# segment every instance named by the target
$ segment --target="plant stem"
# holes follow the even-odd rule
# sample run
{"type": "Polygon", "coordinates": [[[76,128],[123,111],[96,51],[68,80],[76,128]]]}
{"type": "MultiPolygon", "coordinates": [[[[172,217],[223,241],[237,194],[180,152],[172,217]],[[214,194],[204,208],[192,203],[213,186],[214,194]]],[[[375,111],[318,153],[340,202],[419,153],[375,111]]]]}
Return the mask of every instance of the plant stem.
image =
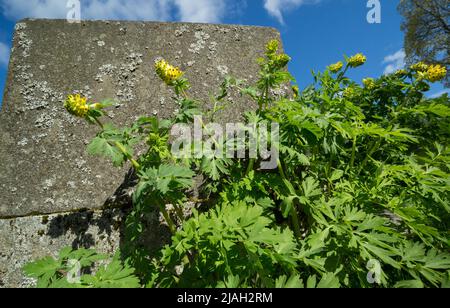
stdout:
{"type": "Polygon", "coordinates": [[[291,210],[291,219],[294,231],[294,233],[299,239],[302,235],[300,229],[300,225],[297,213],[295,206],[295,202],[294,200],[294,205],[291,210]]]}
{"type": "Polygon", "coordinates": [[[280,160],[278,158],[277,163],[278,169],[283,180],[287,180],[286,176],[285,174],[280,160]]]}
{"type": "Polygon", "coordinates": [[[333,166],[333,162],[335,157],[335,155],[331,150],[330,157],[327,168],[327,177],[329,176],[331,172],[330,172],[333,166]]]}
{"type": "Polygon", "coordinates": [[[370,150],[367,154],[358,171],[358,173],[359,175],[367,163],[372,154],[374,153],[379,146],[380,144],[380,140],[377,140],[373,145],[370,150]]]}
{"type": "MultiPolygon", "coordinates": [[[[290,212],[290,216],[293,228],[294,233],[297,237],[301,237],[300,225],[296,209],[296,203],[294,199],[294,205],[291,210],[290,212]]],[[[288,179],[287,179],[285,174],[280,160],[278,159],[277,163],[278,167],[278,169],[285,185],[288,189],[291,192],[291,188],[284,182],[288,182],[288,179]]]]}
{"type": "Polygon", "coordinates": [[[114,144],[127,158],[132,164],[135,169],[138,170],[139,170],[141,166],[140,165],[128,152],[122,144],[118,142],[114,142],[114,144]]]}
{"type": "MultiPolygon", "coordinates": [[[[140,165],[127,151],[123,145],[118,142],[114,142],[114,144],[111,144],[109,141],[108,143],[112,146],[114,146],[118,148],[127,158],[132,164],[135,169],[138,170],[139,170],[141,166],[140,165]]],[[[97,118],[95,118],[95,122],[99,125],[102,130],[104,130],[104,124],[97,118]]]]}
{"type": "Polygon", "coordinates": [[[187,94],[184,89],[181,89],[181,92],[185,99],[189,99],[187,94]]]}
{"type": "Polygon", "coordinates": [[[248,175],[254,168],[254,164],[256,160],[253,158],[252,157],[249,161],[249,162],[245,175],[248,176],[248,175]]]}
{"type": "Polygon", "coordinates": [[[343,77],[345,77],[345,75],[349,68],[348,64],[347,64],[342,74],[343,77]]]}
{"type": "Polygon", "coordinates": [[[353,140],[352,151],[350,165],[350,169],[353,168],[354,163],[355,159],[356,151],[356,147],[357,137],[354,137],[353,140]]]}
{"type": "Polygon", "coordinates": [[[100,126],[102,130],[104,130],[104,126],[102,122],[97,118],[95,116],[95,119],[96,123],[100,126]]]}

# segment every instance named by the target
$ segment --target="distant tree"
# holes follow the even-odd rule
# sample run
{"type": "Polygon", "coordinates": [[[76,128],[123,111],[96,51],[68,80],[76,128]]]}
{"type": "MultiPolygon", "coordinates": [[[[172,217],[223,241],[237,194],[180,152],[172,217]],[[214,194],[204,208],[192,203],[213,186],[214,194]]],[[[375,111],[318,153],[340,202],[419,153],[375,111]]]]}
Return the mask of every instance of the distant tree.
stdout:
{"type": "MultiPolygon", "coordinates": [[[[449,0],[401,0],[398,9],[405,19],[402,25],[402,29],[405,33],[405,38],[404,47],[406,55],[406,62],[409,64],[419,61],[423,61],[432,64],[440,64],[447,67],[447,71],[449,71],[450,59],[449,53],[450,39],[450,11],[449,0]]],[[[449,73],[443,81],[446,86],[450,86],[449,73]]]]}

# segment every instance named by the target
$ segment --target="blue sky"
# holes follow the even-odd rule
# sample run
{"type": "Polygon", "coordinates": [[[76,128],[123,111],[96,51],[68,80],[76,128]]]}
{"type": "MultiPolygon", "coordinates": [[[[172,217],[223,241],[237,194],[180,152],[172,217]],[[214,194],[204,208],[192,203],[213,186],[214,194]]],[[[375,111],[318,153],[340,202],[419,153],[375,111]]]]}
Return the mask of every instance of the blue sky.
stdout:
{"type": "MultiPolygon", "coordinates": [[[[293,58],[290,69],[301,87],[305,87],[312,82],[311,70],[322,70],[328,65],[342,59],[342,54],[351,55],[361,51],[368,57],[367,65],[351,71],[349,76],[359,81],[366,77],[375,77],[401,67],[403,63],[404,54],[402,50],[403,42],[403,34],[400,29],[402,19],[396,9],[399,1],[391,0],[381,0],[381,24],[369,24],[366,17],[371,8],[367,8],[367,0],[81,0],[81,18],[86,19],[113,19],[205,22],[268,26],[277,28],[281,33],[285,49],[293,58]]],[[[56,18],[65,18],[68,10],[65,5],[73,0],[0,0],[0,88],[2,95],[6,77],[9,50],[15,22],[25,17],[56,18]]],[[[432,96],[447,91],[439,84],[433,86],[428,95],[432,96]]]]}

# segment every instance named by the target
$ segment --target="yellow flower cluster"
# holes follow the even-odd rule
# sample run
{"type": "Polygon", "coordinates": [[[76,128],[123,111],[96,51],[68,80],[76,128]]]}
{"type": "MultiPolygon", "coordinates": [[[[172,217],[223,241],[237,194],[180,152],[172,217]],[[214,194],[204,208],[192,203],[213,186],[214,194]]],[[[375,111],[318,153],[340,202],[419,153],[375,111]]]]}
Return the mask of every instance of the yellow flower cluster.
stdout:
{"type": "Polygon", "coordinates": [[[363,83],[366,88],[370,90],[374,89],[376,85],[375,80],[372,78],[365,78],[367,79],[363,79],[363,83]]]}
{"type": "Polygon", "coordinates": [[[329,66],[329,70],[334,73],[335,73],[339,72],[342,68],[343,67],[343,63],[340,61],[334,64],[332,64],[329,66]]]}
{"type": "Polygon", "coordinates": [[[87,98],[81,96],[81,95],[77,94],[75,95],[69,95],[66,100],[64,104],[64,106],[69,113],[73,115],[78,117],[83,118],[87,115],[90,109],[89,105],[87,103],[87,98]]]}
{"type": "Polygon", "coordinates": [[[276,65],[280,67],[284,67],[289,63],[291,59],[288,55],[284,54],[278,54],[273,57],[273,61],[277,64],[276,65]]]}
{"type": "Polygon", "coordinates": [[[447,69],[443,66],[438,64],[434,65],[429,65],[423,62],[418,62],[410,67],[411,70],[417,72],[419,77],[417,78],[421,79],[425,79],[431,82],[435,82],[441,80],[445,77],[447,73],[447,69]]]}
{"type": "MultiPolygon", "coordinates": [[[[270,61],[270,63],[278,68],[282,68],[286,66],[291,60],[291,59],[288,55],[283,53],[277,54],[277,53],[279,49],[279,43],[277,40],[273,39],[274,40],[269,41],[267,45],[266,46],[266,55],[267,57],[270,61]]],[[[260,65],[264,65],[265,61],[262,57],[259,61],[260,65]]]]}
{"type": "Polygon", "coordinates": [[[426,79],[430,81],[430,82],[434,82],[442,80],[446,76],[447,72],[446,67],[439,65],[430,65],[428,68],[426,75],[426,79]]]}
{"type": "Polygon", "coordinates": [[[266,46],[266,53],[269,54],[273,54],[277,52],[279,47],[279,45],[278,41],[274,39],[274,40],[269,41],[267,45],[266,46]]]}
{"type": "Polygon", "coordinates": [[[353,87],[350,87],[346,88],[343,92],[343,97],[350,99],[354,97],[356,94],[356,92],[354,88],[353,87]]]}
{"type": "Polygon", "coordinates": [[[349,67],[355,68],[360,66],[364,64],[366,62],[367,58],[361,53],[359,53],[351,57],[347,60],[349,67]]]}
{"type": "Polygon", "coordinates": [[[429,66],[423,62],[419,62],[415,64],[410,67],[412,71],[419,72],[426,72],[428,70],[429,66]]]}
{"type": "Polygon", "coordinates": [[[161,79],[168,85],[173,85],[173,83],[184,75],[184,73],[177,67],[175,67],[171,65],[166,61],[162,59],[158,60],[155,64],[155,68],[156,72],[161,79]]]}

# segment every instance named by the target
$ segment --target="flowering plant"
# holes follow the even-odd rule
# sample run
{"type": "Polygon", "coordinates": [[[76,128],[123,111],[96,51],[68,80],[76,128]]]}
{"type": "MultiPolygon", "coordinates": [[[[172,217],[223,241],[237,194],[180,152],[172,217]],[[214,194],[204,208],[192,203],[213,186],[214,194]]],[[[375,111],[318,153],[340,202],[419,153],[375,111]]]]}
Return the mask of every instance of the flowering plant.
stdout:
{"type": "MultiPolygon", "coordinates": [[[[247,124],[275,122],[281,125],[275,171],[258,168],[259,160],[254,158],[175,157],[171,150],[170,127],[178,123],[192,123],[195,116],[202,113],[200,105],[189,96],[189,84],[179,69],[162,60],[156,62],[155,69],[162,81],[175,89],[179,111],[174,118],[166,120],[150,117],[142,117],[131,127],[120,129],[101,122],[103,104],[88,104],[81,96],[69,96],[65,106],[70,113],[98,124],[100,131],[88,148],[91,153],[109,157],[116,166],[129,161],[140,181],[133,194],[133,207],[125,223],[125,242],[114,265],[100,271],[100,275],[85,276],[75,285],[81,287],[104,286],[106,280],[121,286],[179,287],[370,287],[377,285],[388,287],[448,287],[450,283],[449,227],[450,221],[449,192],[450,150],[448,146],[450,109],[448,95],[433,99],[424,97],[430,83],[442,79],[446,72],[442,67],[420,63],[410,68],[376,79],[365,79],[362,86],[346,77],[347,70],[363,65],[367,59],[361,53],[346,59],[346,65],[341,61],[329,66],[324,72],[314,73],[314,84],[301,91],[297,85],[292,88],[293,92],[281,98],[272,91],[294,80],[286,69],[291,57],[279,52],[278,41],[268,42],[265,57],[258,60],[261,68],[260,77],[256,85],[246,85],[244,81],[227,76],[215,98],[218,107],[233,87],[258,103],[258,109],[247,113],[245,117],[247,124]],[[142,245],[145,227],[143,216],[157,208],[172,234],[171,242],[154,255],[142,245]],[[132,147],[139,141],[144,141],[148,146],[148,152],[136,158],[132,147]],[[191,195],[194,179],[199,176],[203,178],[198,198],[191,195]],[[193,210],[187,210],[187,204],[196,204],[193,210]]],[[[68,286],[63,275],[69,250],[57,260],[47,258],[27,265],[24,271],[39,279],[40,286],[68,286]]],[[[92,252],[81,251],[80,258],[94,260],[92,252]]],[[[234,137],[222,141],[214,140],[216,148],[234,137]]]]}

